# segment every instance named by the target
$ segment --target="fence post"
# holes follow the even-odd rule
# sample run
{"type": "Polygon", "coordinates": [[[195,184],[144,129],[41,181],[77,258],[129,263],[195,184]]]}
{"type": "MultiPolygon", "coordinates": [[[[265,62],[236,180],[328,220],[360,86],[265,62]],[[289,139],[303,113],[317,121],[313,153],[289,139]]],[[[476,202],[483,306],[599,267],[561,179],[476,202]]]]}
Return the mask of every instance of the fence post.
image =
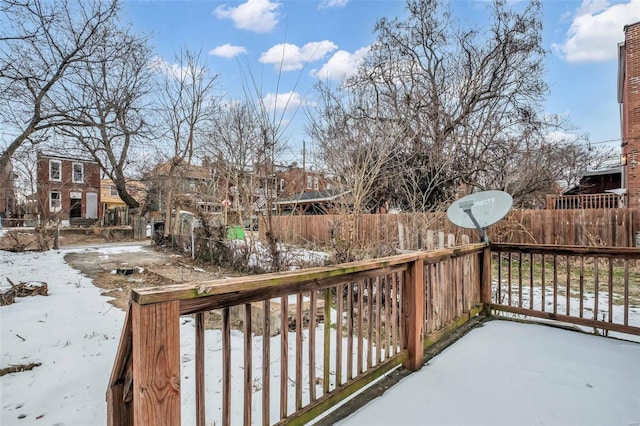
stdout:
{"type": "Polygon", "coordinates": [[[488,316],[491,315],[491,310],[490,306],[491,302],[492,284],[491,279],[491,269],[492,265],[491,260],[491,249],[488,244],[482,252],[481,261],[480,292],[481,302],[483,305],[484,314],[488,316]]]}
{"type": "Polygon", "coordinates": [[[149,424],[180,425],[180,410],[181,406],[180,387],[180,348],[179,325],[179,301],[172,301],[148,305],[132,304],[132,340],[133,362],[133,412],[134,424],[139,425],[149,424]]]}
{"type": "Polygon", "coordinates": [[[414,371],[419,370],[423,363],[424,341],[423,327],[424,325],[424,292],[425,288],[424,281],[424,263],[422,259],[419,259],[410,263],[408,269],[405,274],[403,285],[404,323],[404,336],[409,355],[407,360],[403,363],[403,367],[409,370],[414,371]]]}

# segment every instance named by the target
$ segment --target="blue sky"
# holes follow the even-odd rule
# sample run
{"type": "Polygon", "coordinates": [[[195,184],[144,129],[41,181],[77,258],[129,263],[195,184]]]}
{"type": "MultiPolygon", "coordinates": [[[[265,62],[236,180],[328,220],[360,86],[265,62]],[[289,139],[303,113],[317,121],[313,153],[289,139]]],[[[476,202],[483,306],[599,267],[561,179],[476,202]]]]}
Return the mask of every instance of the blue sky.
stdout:
{"type": "MultiPolygon", "coordinates": [[[[299,107],[293,116],[295,106],[314,103],[312,87],[319,77],[337,80],[353,70],[362,54],[375,38],[373,28],[378,18],[403,16],[405,3],[401,0],[249,0],[242,1],[172,0],[129,0],[124,3],[125,15],[135,29],[152,34],[151,42],[160,58],[171,64],[175,54],[182,46],[201,51],[215,73],[220,73],[220,88],[228,100],[244,98],[242,87],[250,89],[253,98],[260,96],[276,108],[281,107],[283,100],[289,100],[289,109],[285,115],[293,123],[289,129],[290,151],[284,155],[292,160],[301,157],[300,146],[305,136],[303,131],[304,111],[299,107]],[[253,89],[247,78],[256,82],[258,90],[253,89]]],[[[546,112],[560,114],[568,118],[576,128],[575,133],[586,134],[594,145],[620,146],[619,108],[616,100],[617,70],[617,44],[624,39],[623,26],[640,20],[640,0],[623,1],[585,0],[581,1],[547,0],[543,2],[543,45],[549,52],[546,61],[550,92],[545,107],[546,112]]],[[[451,11],[462,22],[481,19],[489,3],[481,0],[450,1],[451,11]]],[[[512,8],[522,7],[522,1],[511,1],[512,8]]]]}

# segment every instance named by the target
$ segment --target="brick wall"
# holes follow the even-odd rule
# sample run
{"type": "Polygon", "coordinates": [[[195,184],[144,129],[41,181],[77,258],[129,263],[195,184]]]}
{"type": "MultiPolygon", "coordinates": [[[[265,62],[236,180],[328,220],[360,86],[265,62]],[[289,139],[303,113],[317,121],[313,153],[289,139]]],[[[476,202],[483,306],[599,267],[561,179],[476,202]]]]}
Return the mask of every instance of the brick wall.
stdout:
{"type": "Polygon", "coordinates": [[[327,189],[327,182],[323,175],[317,172],[310,171],[306,171],[301,168],[293,167],[288,170],[275,173],[276,175],[278,190],[278,194],[282,193],[287,196],[303,192],[322,191],[327,189]],[[311,187],[310,188],[306,179],[310,178],[311,187]],[[315,186],[315,179],[317,179],[318,186],[316,190],[315,186]],[[280,187],[280,180],[283,180],[282,191],[280,187]]]}
{"type": "MultiPolygon", "coordinates": [[[[100,209],[100,169],[97,163],[73,159],[51,156],[39,155],[37,162],[37,183],[38,189],[39,209],[44,219],[53,220],[57,219],[62,220],[69,220],[71,207],[71,193],[81,194],[81,213],[80,217],[85,218],[87,213],[86,209],[87,203],[86,193],[93,193],[97,194],[98,209],[100,209]],[[61,211],[52,213],[49,209],[49,193],[52,191],[60,192],[61,198],[61,211]],[[49,164],[51,160],[61,161],[61,178],[58,182],[50,180],[49,170],[49,164]],[[73,177],[73,163],[83,163],[83,178],[82,182],[74,182],[73,177]]],[[[98,218],[102,213],[98,210],[98,218]]]]}
{"type": "Polygon", "coordinates": [[[622,151],[627,157],[627,165],[625,169],[629,200],[629,207],[635,208],[640,207],[640,22],[625,27],[625,56],[624,61],[625,67],[623,87],[622,130],[622,151]]]}

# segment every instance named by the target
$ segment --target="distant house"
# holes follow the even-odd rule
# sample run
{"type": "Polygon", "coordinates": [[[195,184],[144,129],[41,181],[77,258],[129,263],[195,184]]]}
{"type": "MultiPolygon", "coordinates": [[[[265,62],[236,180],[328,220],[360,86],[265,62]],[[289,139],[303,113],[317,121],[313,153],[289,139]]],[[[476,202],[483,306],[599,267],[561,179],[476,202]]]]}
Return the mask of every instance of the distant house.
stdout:
{"type": "Polygon", "coordinates": [[[197,207],[207,211],[222,211],[225,189],[224,184],[217,176],[213,167],[208,163],[203,165],[183,164],[176,166],[172,174],[170,162],[165,162],[158,165],[150,172],[144,175],[144,180],[148,188],[148,202],[152,211],[166,211],[166,199],[169,189],[173,189],[174,200],[184,207],[197,207]]]}
{"type": "Polygon", "coordinates": [[[17,212],[16,191],[15,185],[16,183],[17,175],[13,172],[11,162],[8,162],[3,170],[0,170],[0,220],[14,216],[17,212]]]}
{"type": "Polygon", "coordinates": [[[277,192],[279,195],[290,196],[300,193],[307,192],[317,192],[331,189],[331,185],[325,178],[323,174],[312,170],[308,170],[298,167],[296,162],[287,167],[280,167],[276,172],[276,180],[277,192]]]}
{"type": "Polygon", "coordinates": [[[152,211],[165,211],[166,196],[169,189],[173,188],[174,200],[179,207],[186,210],[197,208],[209,213],[223,215],[232,221],[240,217],[246,218],[265,213],[269,205],[268,200],[273,201],[270,205],[273,212],[281,214],[325,214],[334,210],[333,202],[341,195],[331,190],[331,185],[321,172],[302,169],[295,163],[288,165],[255,164],[249,169],[238,171],[231,170],[229,165],[219,161],[204,161],[202,165],[181,164],[176,166],[171,177],[171,166],[169,162],[161,163],[145,176],[145,181],[149,187],[149,202],[152,211]]]}
{"type": "Polygon", "coordinates": [[[37,189],[39,209],[42,219],[51,221],[58,220],[65,224],[72,224],[77,219],[98,219],[100,215],[100,166],[95,162],[90,160],[78,158],[71,158],[39,152],[37,158],[37,189]]]}
{"type": "Polygon", "coordinates": [[[338,212],[339,203],[343,202],[343,198],[347,193],[335,190],[309,191],[301,192],[290,196],[281,198],[275,203],[277,208],[278,214],[285,215],[311,215],[334,214],[338,212]]]}
{"type": "Polygon", "coordinates": [[[587,171],[583,174],[578,185],[566,191],[563,195],[593,194],[604,193],[609,190],[619,189],[621,181],[621,167],[616,167],[607,169],[587,171]]]}
{"type": "MultiPolygon", "coordinates": [[[[110,209],[121,207],[126,207],[125,202],[120,197],[113,181],[109,179],[102,179],[100,182],[100,190],[101,210],[104,212],[110,209]]],[[[146,186],[144,182],[136,181],[128,181],[126,184],[127,191],[138,203],[142,203],[146,195],[146,186]]]]}
{"type": "Polygon", "coordinates": [[[621,188],[622,176],[622,167],[613,167],[605,169],[586,171],[581,178],[579,184],[566,191],[561,195],[547,195],[546,209],[601,209],[620,208],[626,206],[626,190],[621,188]]]}

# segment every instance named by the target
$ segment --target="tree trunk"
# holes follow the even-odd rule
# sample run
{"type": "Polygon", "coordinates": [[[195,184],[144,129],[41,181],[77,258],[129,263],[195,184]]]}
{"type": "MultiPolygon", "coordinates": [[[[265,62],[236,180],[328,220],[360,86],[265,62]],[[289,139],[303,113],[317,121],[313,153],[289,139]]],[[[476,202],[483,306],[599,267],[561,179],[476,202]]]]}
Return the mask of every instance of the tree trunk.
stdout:
{"type": "Polygon", "coordinates": [[[115,174],[114,184],[122,201],[131,209],[136,209],[140,207],[140,205],[129,193],[126,187],[126,181],[124,177],[123,173],[121,169],[114,170],[115,174]]]}

